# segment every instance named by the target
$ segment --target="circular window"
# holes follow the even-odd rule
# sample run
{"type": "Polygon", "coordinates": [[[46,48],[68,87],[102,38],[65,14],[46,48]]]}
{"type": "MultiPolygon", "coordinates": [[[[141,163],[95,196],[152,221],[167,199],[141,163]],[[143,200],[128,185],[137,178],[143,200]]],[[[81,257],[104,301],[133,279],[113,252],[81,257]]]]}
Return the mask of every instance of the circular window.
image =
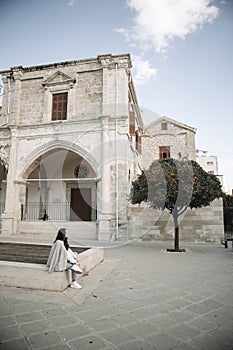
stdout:
{"type": "Polygon", "coordinates": [[[82,165],[77,166],[74,171],[75,176],[78,178],[84,178],[88,177],[89,173],[89,169],[86,165],[80,164],[82,165]]]}

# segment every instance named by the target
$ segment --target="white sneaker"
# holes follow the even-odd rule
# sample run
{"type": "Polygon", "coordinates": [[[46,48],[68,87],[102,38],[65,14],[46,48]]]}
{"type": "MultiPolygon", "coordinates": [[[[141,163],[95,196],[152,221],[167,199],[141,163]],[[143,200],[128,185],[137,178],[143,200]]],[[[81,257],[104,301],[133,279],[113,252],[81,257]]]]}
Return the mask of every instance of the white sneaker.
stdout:
{"type": "Polygon", "coordinates": [[[70,286],[71,288],[80,289],[83,287],[76,281],[73,281],[70,286]]]}
{"type": "Polygon", "coordinates": [[[77,265],[75,264],[70,268],[77,273],[82,274],[83,273],[82,269],[77,265]]]}

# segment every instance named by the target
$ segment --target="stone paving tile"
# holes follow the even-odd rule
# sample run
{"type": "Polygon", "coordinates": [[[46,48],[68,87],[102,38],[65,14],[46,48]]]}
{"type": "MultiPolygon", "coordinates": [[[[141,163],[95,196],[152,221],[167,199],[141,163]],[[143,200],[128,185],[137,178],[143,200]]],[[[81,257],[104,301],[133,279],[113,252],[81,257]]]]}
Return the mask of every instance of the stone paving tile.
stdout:
{"type": "Polygon", "coordinates": [[[22,324],[20,328],[21,328],[22,332],[27,336],[31,336],[30,335],[39,333],[46,332],[52,329],[50,325],[47,321],[48,320],[39,320],[41,321],[36,321],[24,324],[22,324]]]}
{"type": "Polygon", "coordinates": [[[184,309],[180,310],[176,310],[171,312],[169,312],[169,317],[171,317],[174,321],[175,322],[189,321],[193,319],[195,317],[196,317],[193,313],[189,312],[184,309]]]}
{"type": "Polygon", "coordinates": [[[19,325],[20,324],[26,323],[39,320],[44,319],[44,315],[38,311],[34,311],[29,313],[28,312],[16,315],[15,316],[16,321],[19,325]]]}
{"type": "Polygon", "coordinates": [[[197,338],[192,341],[191,345],[194,350],[232,350],[232,345],[227,344],[224,342],[225,343],[220,343],[217,339],[210,335],[203,335],[197,338]]]}
{"type": "Polygon", "coordinates": [[[147,306],[133,311],[131,311],[130,315],[139,319],[145,318],[145,319],[153,317],[155,314],[157,312],[155,307],[149,308],[151,307],[147,306]]]}
{"type": "Polygon", "coordinates": [[[210,299],[211,300],[206,300],[202,302],[195,304],[192,305],[187,307],[186,310],[187,310],[194,313],[199,315],[203,315],[208,313],[219,308],[223,306],[223,304],[221,303],[219,303],[210,299]]]}
{"type": "Polygon", "coordinates": [[[21,335],[21,334],[17,326],[15,325],[13,326],[2,327],[0,330],[0,342],[6,341],[10,339],[15,339],[20,337],[21,335]]]}
{"type": "Polygon", "coordinates": [[[76,339],[80,337],[90,335],[92,332],[86,325],[77,323],[78,324],[72,324],[65,326],[67,327],[61,328],[59,329],[59,333],[64,340],[65,337],[65,339],[69,341],[69,340],[76,339]]]}
{"type": "Polygon", "coordinates": [[[93,329],[97,332],[100,332],[116,328],[120,327],[119,326],[119,324],[112,319],[101,319],[95,320],[93,319],[86,322],[87,326],[93,329]]]}
{"type": "Polygon", "coordinates": [[[26,341],[25,340],[21,338],[22,339],[17,339],[8,341],[3,343],[0,342],[0,350],[29,350],[30,348],[26,341]]]}
{"type": "Polygon", "coordinates": [[[181,309],[188,306],[192,304],[192,302],[182,297],[179,297],[171,300],[167,300],[166,303],[176,308],[177,309],[181,309]]]}
{"type": "Polygon", "coordinates": [[[144,337],[149,334],[156,332],[157,330],[156,324],[154,322],[150,322],[143,320],[141,320],[136,323],[124,326],[124,330],[128,333],[134,336],[136,335],[138,337],[144,337]]]}
{"type": "Polygon", "coordinates": [[[43,310],[41,312],[45,317],[49,318],[55,316],[64,316],[64,314],[68,314],[68,313],[65,308],[58,307],[54,308],[45,310],[43,310]]]}
{"type": "Polygon", "coordinates": [[[107,342],[105,342],[99,337],[95,335],[91,335],[79,339],[75,341],[71,341],[69,342],[71,345],[73,349],[82,350],[101,350],[107,347],[107,342]]]}
{"type": "Polygon", "coordinates": [[[152,307],[151,309],[151,311],[152,309],[154,314],[159,313],[161,314],[175,311],[176,309],[176,308],[172,306],[165,302],[163,302],[157,305],[152,307]]]}
{"type": "Polygon", "coordinates": [[[26,313],[25,312],[25,311],[28,312],[34,312],[34,305],[32,304],[27,305],[23,304],[18,304],[20,305],[14,304],[16,305],[11,305],[8,307],[8,311],[9,315],[13,315],[26,313]]]}
{"type": "Polygon", "coordinates": [[[13,316],[7,316],[3,317],[0,317],[0,328],[3,327],[11,326],[16,325],[16,322],[13,316]]]}
{"type": "MultiPolygon", "coordinates": [[[[65,342],[60,342],[62,343],[58,343],[54,345],[50,345],[48,348],[47,346],[43,348],[39,348],[41,349],[50,350],[71,350],[71,348],[69,344],[65,342]]],[[[81,348],[78,350],[82,350],[81,348]]]]}
{"type": "Polygon", "coordinates": [[[1,307],[0,308],[0,313],[1,317],[7,317],[11,315],[12,316],[13,316],[12,312],[10,315],[9,311],[9,307],[5,306],[1,307]]]}
{"type": "Polygon", "coordinates": [[[205,298],[203,296],[195,294],[196,293],[191,294],[190,292],[190,294],[184,297],[184,299],[188,301],[189,302],[193,303],[197,303],[205,300],[205,298]]]}
{"type": "Polygon", "coordinates": [[[176,322],[176,320],[170,317],[170,314],[165,313],[163,314],[158,314],[151,318],[146,322],[149,322],[153,326],[155,330],[162,330],[162,331],[169,328],[174,326],[176,322]]]}
{"type": "Polygon", "coordinates": [[[225,344],[226,348],[226,349],[230,347],[231,347],[231,350],[233,349],[233,332],[231,327],[231,332],[229,329],[229,331],[222,327],[220,327],[211,332],[210,335],[212,335],[215,340],[220,344],[225,344]]]}
{"type": "Polygon", "coordinates": [[[169,350],[182,343],[181,342],[181,341],[172,336],[168,334],[164,333],[160,332],[162,333],[156,333],[147,337],[146,336],[146,341],[148,342],[158,350],[169,350]]]}
{"type": "Polygon", "coordinates": [[[229,291],[229,285],[228,288],[225,289],[222,293],[217,296],[212,299],[214,299],[220,302],[222,302],[224,299],[225,304],[227,304],[229,306],[233,306],[233,290],[229,291]]]}
{"type": "Polygon", "coordinates": [[[136,340],[120,345],[117,346],[117,348],[119,350],[155,350],[156,348],[152,345],[145,342],[139,341],[140,340],[136,340]]]}
{"type": "Polygon", "coordinates": [[[36,334],[31,336],[27,338],[29,343],[30,344],[32,349],[42,348],[46,347],[50,347],[53,345],[55,345],[62,342],[63,339],[54,331],[47,331],[45,332],[36,334]]]}
{"type": "Polygon", "coordinates": [[[54,327],[59,328],[66,327],[67,325],[80,323],[82,321],[74,314],[70,314],[72,315],[57,316],[50,318],[48,318],[48,322],[54,326],[54,327]]]}
{"type": "Polygon", "coordinates": [[[139,319],[135,316],[131,314],[133,313],[130,312],[128,313],[121,313],[114,315],[111,316],[111,319],[117,323],[122,326],[123,325],[132,324],[130,323],[134,323],[139,319]]]}
{"type": "Polygon", "coordinates": [[[227,312],[227,307],[226,307],[216,310],[213,311],[208,314],[203,316],[208,321],[216,323],[219,326],[223,325],[228,329],[233,329],[233,314],[227,312]]]}
{"type": "MultiPolygon", "coordinates": [[[[192,347],[192,343],[188,342],[184,342],[184,343],[177,345],[179,346],[172,347],[172,350],[194,350],[193,345],[192,347]]],[[[213,349],[209,349],[207,348],[204,350],[211,350],[213,349]]]]}
{"type": "Polygon", "coordinates": [[[120,344],[134,340],[135,340],[136,336],[133,336],[123,330],[123,328],[119,328],[117,329],[109,330],[101,333],[101,336],[108,341],[114,345],[120,345],[120,344]]]}
{"type": "Polygon", "coordinates": [[[181,339],[179,340],[186,341],[191,340],[199,335],[200,335],[201,332],[197,329],[193,327],[187,326],[187,325],[183,323],[179,323],[173,327],[166,330],[167,333],[174,336],[175,337],[181,339]]]}
{"type": "Polygon", "coordinates": [[[202,317],[198,317],[189,322],[187,324],[202,331],[206,332],[211,331],[217,328],[218,326],[217,324],[212,322],[208,321],[202,317]]]}

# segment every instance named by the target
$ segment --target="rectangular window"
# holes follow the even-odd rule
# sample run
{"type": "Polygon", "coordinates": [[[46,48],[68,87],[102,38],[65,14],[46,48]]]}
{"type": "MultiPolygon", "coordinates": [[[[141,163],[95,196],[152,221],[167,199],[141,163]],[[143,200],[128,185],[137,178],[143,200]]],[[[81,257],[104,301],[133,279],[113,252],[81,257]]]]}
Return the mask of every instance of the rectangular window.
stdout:
{"type": "Polygon", "coordinates": [[[167,130],[167,124],[168,123],[164,122],[162,123],[161,124],[161,129],[163,130],[167,130]]]}
{"type": "Polygon", "coordinates": [[[159,147],[159,159],[165,159],[170,158],[170,146],[163,146],[159,147]]]}
{"type": "Polygon", "coordinates": [[[68,93],[67,92],[63,93],[53,94],[52,107],[52,120],[66,120],[67,116],[67,107],[68,93]]]}

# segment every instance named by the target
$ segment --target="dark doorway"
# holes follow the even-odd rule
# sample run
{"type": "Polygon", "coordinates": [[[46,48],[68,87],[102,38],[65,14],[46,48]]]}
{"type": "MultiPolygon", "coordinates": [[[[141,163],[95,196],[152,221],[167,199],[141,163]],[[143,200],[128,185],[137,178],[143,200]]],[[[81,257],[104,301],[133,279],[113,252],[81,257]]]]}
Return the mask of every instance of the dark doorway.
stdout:
{"type": "Polygon", "coordinates": [[[80,189],[78,188],[74,188],[72,189],[71,190],[71,203],[70,220],[73,221],[91,221],[91,214],[92,210],[91,205],[91,188],[84,188],[80,189]]]}

